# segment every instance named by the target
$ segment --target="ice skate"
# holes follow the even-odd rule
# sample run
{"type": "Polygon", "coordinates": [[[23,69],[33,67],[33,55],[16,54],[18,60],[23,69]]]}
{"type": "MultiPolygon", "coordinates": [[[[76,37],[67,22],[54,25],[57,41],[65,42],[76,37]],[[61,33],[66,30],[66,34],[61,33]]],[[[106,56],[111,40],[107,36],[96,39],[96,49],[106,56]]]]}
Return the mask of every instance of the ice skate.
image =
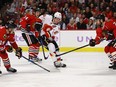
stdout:
{"type": "Polygon", "coordinates": [[[113,67],[114,70],[116,70],[116,62],[114,62],[113,67]]]}
{"type": "Polygon", "coordinates": [[[116,62],[114,62],[114,64],[113,62],[111,66],[108,67],[115,70],[116,70],[116,62]]]}
{"type": "Polygon", "coordinates": [[[55,60],[54,65],[56,68],[62,67],[65,68],[66,66],[67,65],[60,62],[56,61],[55,60]]]}
{"type": "Polygon", "coordinates": [[[108,67],[111,69],[112,69],[116,70],[116,66],[114,65],[108,67]]]}
{"type": "Polygon", "coordinates": [[[7,69],[8,72],[12,72],[13,73],[17,72],[17,70],[13,68],[11,68],[11,67],[7,69]]]}
{"type": "Polygon", "coordinates": [[[110,64],[109,68],[113,68],[113,63],[110,63],[110,64]]]}
{"type": "Polygon", "coordinates": [[[2,74],[2,71],[0,71],[0,74],[2,74]]]}
{"type": "Polygon", "coordinates": [[[113,67],[113,66],[112,64],[111,66],[108,67],[112,69],[113,67]]]}
{"type": "Polygon", "coordinates": [[[33,57],[29,56],[29,59],[34,62],[41,62],[43,60],[41,58],[33,57]]]}

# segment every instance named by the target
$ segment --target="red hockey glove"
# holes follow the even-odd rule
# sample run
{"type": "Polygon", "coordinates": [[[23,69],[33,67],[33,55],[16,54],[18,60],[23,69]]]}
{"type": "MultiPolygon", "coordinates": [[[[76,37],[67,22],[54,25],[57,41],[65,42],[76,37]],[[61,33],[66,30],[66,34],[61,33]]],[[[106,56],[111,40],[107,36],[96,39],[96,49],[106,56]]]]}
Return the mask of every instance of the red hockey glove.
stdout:
{"type": "Polygon", "coordinates": [[[22,48],[18,47],[18,49],[16,49],[15,55],[20,59],[22,56],[22,48]]]}
{"type": "Polygon", "coordinates": [[[94,45],[95,47],[96,43],[95,39],[91,39],[89,42],[89,45],[93,47],[94,45]]]}

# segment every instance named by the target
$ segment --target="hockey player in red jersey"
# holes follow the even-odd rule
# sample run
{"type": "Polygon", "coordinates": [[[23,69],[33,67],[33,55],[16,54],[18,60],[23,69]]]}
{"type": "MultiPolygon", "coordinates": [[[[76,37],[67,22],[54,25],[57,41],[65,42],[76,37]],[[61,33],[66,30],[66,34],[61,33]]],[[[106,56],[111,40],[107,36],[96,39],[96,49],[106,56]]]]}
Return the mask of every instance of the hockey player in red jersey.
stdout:
{"type": "Polygon", "coordinates": [[[0,26],[0,57],[1,57],[5,67],[8,72],[13,72],[13,73],[17,72],[17,70],[11,67],[10,61],[8,56],[7,52],[12,52],[14,47],[16,56],[20,58],[22,55],[22,49],[19,47],[18,46],[16,42],[15,41],[14,35],[15,35],[13,30],[13,26],[10,24],[8,24],[6,28],[5,26],[0,26]],[[7,42],[11,43],[9,44],[11,45],[7,45],[7,42]]]}
{"type": "Polygon", "coordinates": [[[106,41],[111,40],[107,46],[105,46],[104,50],[108,57],[112,63],[112,66],[109,66],[109,68],[116,69],[116,22],[112,20],[110,20],[110,19],[104,22],[105,18],[103,15],[99,15],[97,21],[96,22],[98,26],[98,28],[96,30],[96,38],[95,39],[91,39],[89,43],[90,43],[90,46],[95,46],[95,45],[100,43],[101,41],[99,40],[105,39],[106,41]]]}
{"type": "Polygon", "coordinates": [[[29,47],[29,51],[28,49],[29,53],[29,59],[36,62],[43,60],[37,57],[38,55],[40,44],[38,43],[38,39],[37,39],[39,35],[39,32],[38,32],[42,25],[41,26],[41,21],[37,16],[36,18],[36,14],[35,16],[36,12],[37,12],[40,10],[36,10],[34,14],[34,10],[32,9],[27,9],[26,12],[25,16],[21,18],[20,22],[21,28],[22,33],[23,31],[22,35],[26,42],[29,47]]]}
{"type": "MultiPolygon", "coordinates": [[[[53,19],[49,19],[50,22],[50,20],[52,20],[50,24],[49,22],[47,25],[47,21],[46,24],[45,22],[42,28],[40,40],[41,44],[42,42],[43,44],[49,51],[51,57],[52,57],[54,64],[54,66],[58,68],[59,67],[66,67],[66,64],[63,64],[61,61],[61,57],[57,57],[55,56],[59,54],[59,47],[57,43],[54,39],[56,34],[58,34],[60,30],[59,22],[60,23],[62,19],[62,14],[60,12],[56,12],[54,15],[54,18],[53,19]]],[[[48,20],[48,19],[47,19],[46,19],[43,21],[48,20]]]]}

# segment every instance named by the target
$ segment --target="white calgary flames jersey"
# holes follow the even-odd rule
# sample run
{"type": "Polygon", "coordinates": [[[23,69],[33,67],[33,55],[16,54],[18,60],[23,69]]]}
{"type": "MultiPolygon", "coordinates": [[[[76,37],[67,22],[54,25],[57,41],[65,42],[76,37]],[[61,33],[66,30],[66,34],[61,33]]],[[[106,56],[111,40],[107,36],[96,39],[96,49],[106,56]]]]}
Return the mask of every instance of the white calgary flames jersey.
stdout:
{"type": "Polygon", "coordinates": [[[52,23],[50,24],[45,24],[44,23],[43,28],[41,32],[41,35],[43,35],[47,32],[49,32],[51,36],[55,36],[59,33],[60,29],[60,25],[57,25],[52,23]]]}
{"type": "Polygon", "coordinates": [[[60,29],[60,26],[58,25],[56,25],[52,23],[50,24],[53,28],[50,32],[51,36],[55,36],[59,33],[60,29]]]}
{"type": "Polygon", "coordinates": [[[41,19],[43,24],[41,34],[42,35],[46,34],[46,32],[49,32],[51,36],[55,36],[53,37],[57,36],[60,30],[60,25],[55,25],[57,24],[52,23],[53,16],[48,14],[44,14],[46,15],[41,15],[39,18],[41,19]]]}

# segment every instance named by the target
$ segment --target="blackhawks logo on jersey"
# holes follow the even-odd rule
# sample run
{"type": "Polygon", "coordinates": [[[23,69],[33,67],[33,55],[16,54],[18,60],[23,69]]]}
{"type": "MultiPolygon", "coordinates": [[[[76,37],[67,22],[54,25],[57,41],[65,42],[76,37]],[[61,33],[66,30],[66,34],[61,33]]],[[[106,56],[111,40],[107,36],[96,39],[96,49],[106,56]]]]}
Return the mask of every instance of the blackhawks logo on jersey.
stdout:
{"type": "Polygon", "coordinates": [[[5,33],[3,36],[4,39],[7,39],[7,35],[5,33]]]}

